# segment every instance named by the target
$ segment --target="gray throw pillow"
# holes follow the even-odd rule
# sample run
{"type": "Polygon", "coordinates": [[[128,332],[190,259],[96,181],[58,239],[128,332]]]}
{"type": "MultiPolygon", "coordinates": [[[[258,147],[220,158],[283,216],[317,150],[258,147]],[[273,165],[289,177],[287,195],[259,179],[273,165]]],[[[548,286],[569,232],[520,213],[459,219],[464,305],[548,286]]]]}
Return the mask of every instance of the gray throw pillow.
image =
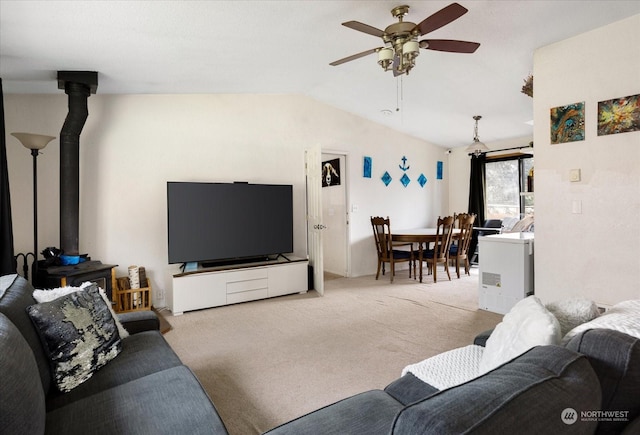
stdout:
{"type": "Polygon", "coordinates": [[[82,291],[75,292],[49,302],[41,303],[27,307],[27,311],[39,334],[45,350],[50,360],[55,383],[60,391],[67,392],[89,379],[94,372],[105,365],[121,352],[121,344],[116,325],[109,309],[95,285],[82,291]]]}

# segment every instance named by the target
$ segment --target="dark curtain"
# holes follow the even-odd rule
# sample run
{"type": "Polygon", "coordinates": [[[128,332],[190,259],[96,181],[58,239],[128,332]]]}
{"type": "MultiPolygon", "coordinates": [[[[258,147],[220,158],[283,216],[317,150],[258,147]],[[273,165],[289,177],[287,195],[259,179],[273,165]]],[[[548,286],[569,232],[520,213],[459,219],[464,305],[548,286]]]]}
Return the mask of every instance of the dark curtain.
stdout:
{"type": "Polygon", "coordinates": [[[9,184],[6,150],[6,139],[4,117],[4,110],[2,84],[2,79],[0,79],[0,275],[10,274],[16,272],[16,268],[14,260],[14,250],[11,211],[9,184]]]}
{"type": "Polygon", "coordinates": [[[485,219],[485,168],[486,156],[482,154],[477,157],[475,156],[471,156],[469,201],[468,206],[468,213],[476,214],[476,226],[482,226],[485,219]]]}
{"type": "MultiPolygon", "coordinates": [[[[470,187],[469,194],[468,213],[476,214],[475,226],[483,226],[485,219],[485,170],[486,154],[471,157],[470,170],[470,187]]],[[[472,239],[469,248],[472,258],[478,242],[478,232],[474,230],[472,239]]]]}

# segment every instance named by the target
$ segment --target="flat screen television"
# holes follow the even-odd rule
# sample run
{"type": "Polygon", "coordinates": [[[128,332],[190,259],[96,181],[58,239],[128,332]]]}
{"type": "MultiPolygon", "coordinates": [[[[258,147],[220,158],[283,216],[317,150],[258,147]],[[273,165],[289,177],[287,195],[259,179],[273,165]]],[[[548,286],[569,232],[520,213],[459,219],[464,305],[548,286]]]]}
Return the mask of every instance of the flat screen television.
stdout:
{"type": "Polygon", "coordinates": [[[282,254],[293,252],[293,203],[291,185],[281,185],[233,183],[179,182],[167,182],[168,229],[168,260],[170,264],[195,262],[210,263],[232,262],[253,259],[265,259],[282,254]]]}

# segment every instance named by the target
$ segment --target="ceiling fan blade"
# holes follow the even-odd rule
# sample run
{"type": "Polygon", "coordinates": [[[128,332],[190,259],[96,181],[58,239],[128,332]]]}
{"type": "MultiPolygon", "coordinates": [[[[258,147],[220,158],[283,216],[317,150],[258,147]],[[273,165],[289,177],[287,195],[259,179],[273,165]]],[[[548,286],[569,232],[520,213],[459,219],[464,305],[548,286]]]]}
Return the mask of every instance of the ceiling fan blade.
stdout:
{"type": "Polygon", "coordinates": [[[384,31],[369,25],[356,21],[350,21],[342,23],[342,25],[361,32],[369,34],[374,36],[381,37],[384,35],[384,31]]]}
{"type": "Polygon", "coordinates": [[[352,55],[336,61],[330,63],[330,65],[335,66],[366,56],[380,50],[381,46],[377,48],[371,49],[363,52],[352,55]]]}
{"type": "Polygon", "coordinates": [[[419,46],[426,49],[445,52],[466,53],[474,53],[480,45],[480,43],[464,41],[454,40],[435,39],[431,40],[424,40],[420,41],[419,46]]]}
{"type": "Polygon", "coordinates": [[[431,15],[417,25],[417,27],[421,35],[424,35],[438,29],[455,20],[465,14],[468,10],[457,3],[452,3],[452,4],[431,15]]]}

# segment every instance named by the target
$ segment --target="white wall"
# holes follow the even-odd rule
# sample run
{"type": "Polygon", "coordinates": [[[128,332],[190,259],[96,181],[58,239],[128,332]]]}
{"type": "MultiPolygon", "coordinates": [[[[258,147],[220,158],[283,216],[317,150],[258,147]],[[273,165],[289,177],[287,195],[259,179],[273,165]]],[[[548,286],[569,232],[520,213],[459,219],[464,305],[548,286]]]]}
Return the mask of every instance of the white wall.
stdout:
{"type": "MultiPolygon", "coordinates": [[[[447,179],[436,181],[436,161],[444,159],[443,149],[301,96],[265,95],[102,95],[98,93],[89,98],[89,117],[81,136],[80,251],[106,263],[118,264],[118,275],[123,277],[129,264],[145,266],[155,288],[154,302],[158,307],[164,303],[159,297],[170,285],[172,275],[178,271],[178,265],[167,265],[166,214],[166,181],[239,181],[294,184],[294,247],[296,256],[306,256],[306,238],[304,176],[304,147],[319,143],[323,149],[347,151],[350,200],[359,210],[352,213],[350,226],[352,277],[375,273],[376,261],[369,215],[390,215],[395,228],[434,225],[435,219],[449,207],[447,179]],[[406,189],[397,181],[403,173],[398,167],[403,156],[408,157],[412,182],[406,189]],[[365,155],[373,158],[373,178],[362,178],[362,160],[365,155]],[[379,179],[387,169],[395,180],[387,188],[379,179]],[[429,180],[425,188],[420,188],[415,180],[422,171],[429,180]]],[[[4,95],[15,252],[32,251],[32,188],[31,156],[9,132],[24,131],[58,136],[67,113],[67,95],[4,95]]],[[[50,143],[38,160],[39,192],[39,251],[48,246],[59,246],[59,138],[50,143]]]]}
{"type": "Polygon", "coordinates": [[[640,298],[640,232],[637,225],[640,212],[640,131],[604,136],[597,136],[597,102],[640,93],[640,14],[621,21],[537,50],[534,56],[534,108],[536,241],[535,246],[535,293],[546,302],[578,295],[592,299],[605,306],[624,300],[640,298]],[[585,101],[585,141],[550,145],[550,108],[585,101]],[[569,182],[570,169],[581,169],[582,182],[569,182]],[[574,201],[581,204],[582,214],[572,214],[574,201]]]}

